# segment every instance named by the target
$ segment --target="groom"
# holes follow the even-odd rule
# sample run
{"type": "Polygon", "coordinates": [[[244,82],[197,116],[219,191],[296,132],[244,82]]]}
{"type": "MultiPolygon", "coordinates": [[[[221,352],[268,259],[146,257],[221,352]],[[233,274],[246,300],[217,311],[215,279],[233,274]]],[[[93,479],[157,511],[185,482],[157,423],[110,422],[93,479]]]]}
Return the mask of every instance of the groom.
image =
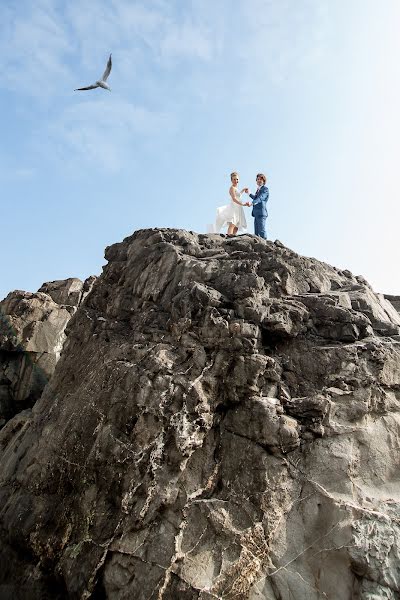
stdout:
{"type": "Polygon", "coordinates": [[[249,194],[248,188],[245,190],[249,195],[253,202],[248,202],[247,206],[253,206],[252,215],[255,219],[254,226],[255,235],[256,235],[267,240],[266,225],[266,219],[268,215],[266,206],[269,196],[269,191],[265,184],[266,184],[266,176],[260,172],[256,177],[257,189],[255,194],[249,194]]]}

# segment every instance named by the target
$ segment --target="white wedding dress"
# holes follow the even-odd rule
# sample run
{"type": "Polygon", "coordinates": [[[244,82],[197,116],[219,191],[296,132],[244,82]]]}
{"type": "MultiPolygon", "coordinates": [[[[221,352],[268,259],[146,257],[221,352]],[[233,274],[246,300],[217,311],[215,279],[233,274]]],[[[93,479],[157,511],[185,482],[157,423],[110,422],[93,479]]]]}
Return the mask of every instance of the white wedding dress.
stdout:
{"type": "MultiPolygon", "coordinates": [[[[239,231],[243,230],[247,228],[247,224],[243,208],[242,206],[235,203],[231,200],[229,204],[217,208],[217,212],[215,225],[208,228],[217,234],[223,226],[232,223],[237,227],[239,231]]],[[[237,200],[240,201],[241,193],[233,186],[234,193],[237,200]]]]}

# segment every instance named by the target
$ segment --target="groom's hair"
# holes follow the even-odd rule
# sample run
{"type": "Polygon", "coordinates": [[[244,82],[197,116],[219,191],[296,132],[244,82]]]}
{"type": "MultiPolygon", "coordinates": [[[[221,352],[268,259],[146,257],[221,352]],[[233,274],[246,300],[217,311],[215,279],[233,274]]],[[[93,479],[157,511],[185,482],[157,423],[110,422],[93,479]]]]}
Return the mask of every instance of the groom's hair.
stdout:
{"type": "Polygon", "coordinates": [[[231,179],[231,181],[234,176],[238,176],[238,173],[236,172],[232,172],[230,176],[231,179]]]}
{"type": "Polygon", "coordinates": [[[262,179],[264,184],[266,183],[266,179],[267,179],[265,175],[262,173],[258,173],[256,177],[259,178],[261,178],[262,179]]]}

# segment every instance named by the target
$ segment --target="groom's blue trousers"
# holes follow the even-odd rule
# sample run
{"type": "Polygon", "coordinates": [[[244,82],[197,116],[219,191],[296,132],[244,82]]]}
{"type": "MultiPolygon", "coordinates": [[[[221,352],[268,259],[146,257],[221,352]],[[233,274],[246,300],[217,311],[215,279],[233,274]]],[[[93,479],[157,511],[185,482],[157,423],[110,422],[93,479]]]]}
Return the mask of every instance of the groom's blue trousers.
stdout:
{"type": "Polygon", "coordinates": [[[261,217],[255,217],[254,225],[255,235],[265,239],[267,239],[266,224],[266,218],[268,217],[259,216],[261,217]]]}

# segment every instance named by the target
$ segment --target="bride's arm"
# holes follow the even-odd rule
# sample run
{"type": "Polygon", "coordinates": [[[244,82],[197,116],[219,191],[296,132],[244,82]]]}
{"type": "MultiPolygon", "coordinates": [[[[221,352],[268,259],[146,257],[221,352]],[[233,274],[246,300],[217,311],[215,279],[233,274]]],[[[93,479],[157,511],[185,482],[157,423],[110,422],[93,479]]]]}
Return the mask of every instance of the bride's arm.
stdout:
{"type": "MultiPolygon", "coordinates": [[[[245,206],[246,204],[243,203],[238,201],[235,195],[233,186],[231,186],[229,190],[229,193],[234,203],[235,203],[241,206],[245,206]]],[[[242,194],[242,192],[239,193],[242,194]]]]}

